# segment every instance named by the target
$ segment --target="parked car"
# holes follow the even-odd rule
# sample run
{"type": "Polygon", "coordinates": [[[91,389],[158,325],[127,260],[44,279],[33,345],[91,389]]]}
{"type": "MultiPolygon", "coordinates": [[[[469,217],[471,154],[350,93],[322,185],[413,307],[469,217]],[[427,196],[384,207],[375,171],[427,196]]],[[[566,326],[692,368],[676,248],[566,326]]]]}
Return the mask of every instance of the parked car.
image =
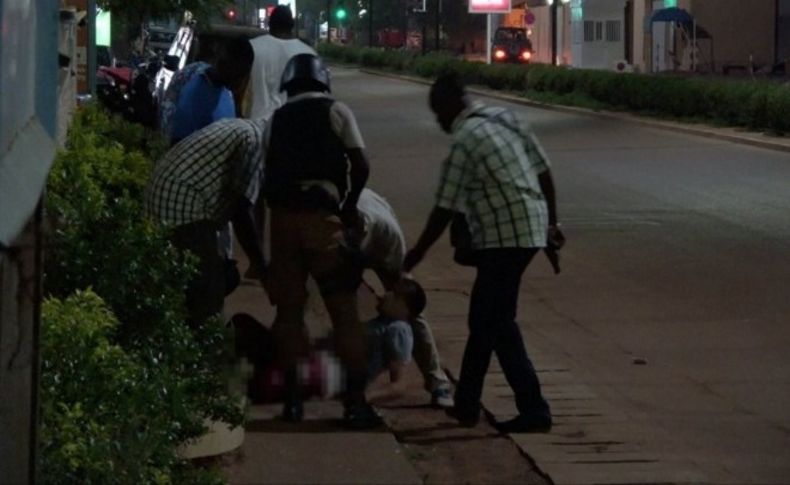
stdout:
{"type": "Polygon", "coordinates": [[[533,51],[531,42],[528,37],[525,29],[510,27],[500,27],[495,32],[492,42],[492,62],[499,62],[529,63],[532,58],[533,51]]]}

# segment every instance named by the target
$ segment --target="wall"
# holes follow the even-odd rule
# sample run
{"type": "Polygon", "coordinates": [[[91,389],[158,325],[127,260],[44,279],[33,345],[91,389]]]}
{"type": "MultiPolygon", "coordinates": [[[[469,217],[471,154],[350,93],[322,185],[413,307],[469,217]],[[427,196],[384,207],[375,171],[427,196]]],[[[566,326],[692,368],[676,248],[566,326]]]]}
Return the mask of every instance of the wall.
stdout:
{"type": "MultiPolygon", "coordinates": [[[[746,3],[742,0],[691,0],[689,11],[697,20],[699,24],[713,36],[715,59],[718,71],[724,63],[747,65],[751,54],[758,67],[773,63],[775,51],[776,0],[750,0],[746,3]]],[[[707,51],[707,45],[701,47],[704,55],[707,51]]]]}
{"type": "Polygon", "coordinates": [[[574,32],[573,47],[573,67],[599,69],[612,69],[616,62],[625,59],[625,0],[574,0],[570,1],[572,21],[572,28],[574,32]],[[619,35],[616,41],[607,38],[607,22],[619,22],[619,35]],[[585,38],[585,23],[592,25],[593,33],[592,40],[585,38]]]}
{"type": "Polygon", "coordinates": [[[30,483],[35,481],[36,417],[37,413],[38,331],[40,300],[40,261],[41,257],[39,201],[55,149],[58,66],[58,2],[51,0],[0,0],[0,138],[0,266],[0,397],[0,480],[4,483],[30,483]]]}

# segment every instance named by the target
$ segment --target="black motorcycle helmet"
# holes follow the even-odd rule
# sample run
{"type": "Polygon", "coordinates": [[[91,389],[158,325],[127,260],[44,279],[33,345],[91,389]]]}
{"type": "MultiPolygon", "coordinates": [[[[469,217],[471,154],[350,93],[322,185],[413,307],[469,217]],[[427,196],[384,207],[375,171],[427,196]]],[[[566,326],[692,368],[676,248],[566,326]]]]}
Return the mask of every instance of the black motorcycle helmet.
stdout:
{"type": "Polygon", "coordinates": [[[293,56],[286,65],[281,80],[280,91],[286,91],[290,95],[294,93],[314,91],[319,92],[331,92],[329,72],[319,57],[306,53],[293,56]]]}

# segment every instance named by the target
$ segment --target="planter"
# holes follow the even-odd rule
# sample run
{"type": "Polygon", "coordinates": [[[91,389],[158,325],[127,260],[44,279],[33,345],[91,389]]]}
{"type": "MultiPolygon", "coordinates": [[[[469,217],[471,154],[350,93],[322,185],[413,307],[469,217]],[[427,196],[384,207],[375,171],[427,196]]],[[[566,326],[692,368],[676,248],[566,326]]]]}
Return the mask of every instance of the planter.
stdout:
{"type": "MultiPolygon", "coordinates": [[[[177,452],[179,456],[185,459],[192,459],[216,456],[230,452],[238,448],[243,444],[245,435],[245,430],[243,425],[232,429],[227,423],[210,419],[206,419],[204,423],[208,430],[202,437],[189,441],[179,446],[177,452]]],[[[243,409],[246,405],[246,399],[240,399],[239,406],[243,409]]]]}

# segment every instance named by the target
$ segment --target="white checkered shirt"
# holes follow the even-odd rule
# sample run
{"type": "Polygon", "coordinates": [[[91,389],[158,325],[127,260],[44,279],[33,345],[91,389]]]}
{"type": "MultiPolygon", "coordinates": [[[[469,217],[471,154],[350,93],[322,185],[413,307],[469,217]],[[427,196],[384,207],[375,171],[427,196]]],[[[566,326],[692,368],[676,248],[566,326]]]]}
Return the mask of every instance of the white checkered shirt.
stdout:
{"type": "Polygon", "coordinates": [[[465,214],[472,234],[472,244],[475,249],[498,248],[537,248],[546,246],[548,219],[547,205],[538,181],[538,175],[549,168],[548,158],[526,122],[509,110],[474,103],[459,115],[452,126],[453,140],[450,156],[442,164],[440,185],[437,194],[437,206],[465,214]]]}
{"type": "Polygon", "coordinates": [[[218,225],[227,221],[239,200],[243,198],[254,204],[257,199],[263,176],[263,122],[240,119],[224,119],[211,124],[187,137],[169,150],[156,164],[152,178],[146,189],[145,203],[147,212],[165,224],[177,226],[204,220],[215,221],[218,225]]]}

